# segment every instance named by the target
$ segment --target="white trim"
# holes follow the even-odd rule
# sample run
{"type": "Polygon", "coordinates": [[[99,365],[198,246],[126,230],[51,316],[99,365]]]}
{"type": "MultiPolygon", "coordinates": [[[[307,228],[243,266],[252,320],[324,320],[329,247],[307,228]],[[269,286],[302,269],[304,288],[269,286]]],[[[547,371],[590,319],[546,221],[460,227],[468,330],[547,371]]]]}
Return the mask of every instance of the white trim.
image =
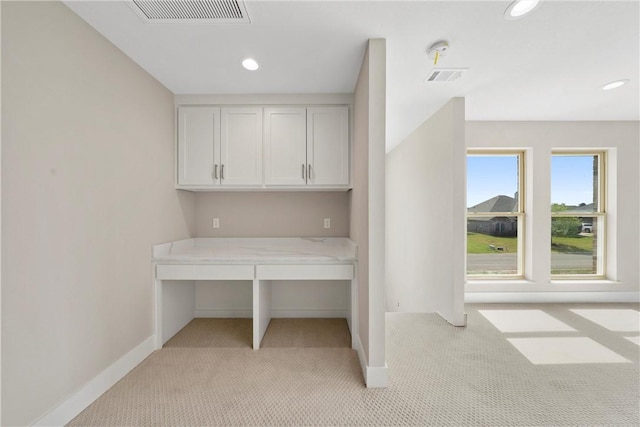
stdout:
{"type": "Polygon", "coordinates": [[[231,94],[227,95],[205,94],[190,95],[188,94],[175,94],[174,101],[176,105],[259,105],[263,106],[278,105],[291,105],[295,106],[304,105],[353,105],[353,94],[328,93],[326,94],[231,94]]]}
{"type": "Polygon", "coordinates": [[[367,367],[366,358],[364,354],[364,346],[363,346],[359,335],[355,337],[354,344],[354,349],[357,352],[364,381],[366,386],[366,382],[367,377],[366,373],[367,371],[367,367]]]}
{"type": "Polygon", "coordinates": [[[465,293],[465,303],[621,303],[635,303],[640,302],[640,292],[636,291],[630,292],[469,292],[465,293]]]}
{"type": "Polygon", "coordinates": [[[238,309],[207,308],[199,308],[195,310],[194,317],[197,318],[253,318],[253,312],[252,308],[238,309]]]}
{"type": "MultiPolygon", "coordinates": [[[[291,308],[271,308],[271,314],[272,318],[348,318],[348,308],[329,309],[321,308],[307,308],[303,309],[291,308]]],[[[199,308],[195,310],[194,317],[197,318],[252,318],[252,308],[240,309],[204,308],[199,308]]]]}
{"type": "Polygon", "coordinates": [[[466,327],[467,325],[467,313],[463,312],[460,319],[453,319],[451,320],[446,317],[440,312],[435,312],[439,315],[451,325],[457,327],[466,327]]]}
{"type": "Polygon", "coordinates": [[[88,383],[74,394],[32,424],[36,426],[53,426],[64,425],[69,422],[98,398],[133,369],[152,353],[156,347],[154,345],[155,337],[151,336],[88,382],[88,383]]]}
{"type": "Polygon", "coordinates": [[[465,287],[465,293],[490,292],[523,293],[555,293],[559,292],[564,293],[605,292],[619,293],[620,292],[638,292],[638,285],[624,284],[621,282],[603,279],[586,279],[581,280],[554,280],[546,281],[510,280],[467,280],[465,287]]]}
{"type": "Polygon", "coordinates": [[[356,344],[355,349],[358,355],[359,360],[364,379],[365,384],[367,388],[384,388],[388,387],[388,367],[386,363],[384,367],[371,367],[367,365],[362,343],[359,335],[356,340],[356,344]]]}
{"type": "Polygon", "coordinates": [[[384,367],[373,367],[367,366],[366,383],[367,388],[384,388],[388,387],[388,367],[386,363],[384,367]]]}
{"type": "Polygon", "coordinates": [[[348,318],[348,308],[332,309],[312,308],[300,309],[276,308],[271,309],[272,318],[348,318]]]}

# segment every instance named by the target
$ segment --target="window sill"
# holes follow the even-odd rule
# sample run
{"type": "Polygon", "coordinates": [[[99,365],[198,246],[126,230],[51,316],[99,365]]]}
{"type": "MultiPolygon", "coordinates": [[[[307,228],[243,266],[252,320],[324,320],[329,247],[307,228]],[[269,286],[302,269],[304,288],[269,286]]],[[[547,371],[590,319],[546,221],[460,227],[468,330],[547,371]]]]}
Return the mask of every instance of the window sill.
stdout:
{"type": "Polygon", "coordinates": [[[570,279],[553,279],[549,281],[549,284],[554,285],[608,285],[621,286],[622,284],[621,282],[612,280],[599,278],[593,279],[578,279],[572,278],[570,279]]]}
{"type": "Polygon", "coordinates": [[[465,285],[477,285],[481,286],[498,284],[503,285],[526,286],[531,285],[535,285],[536,282],[525,279],[515,279],[509,278],[505,279],[497,278],[484,278],[482,279],[468,279],[465,281],[465,285]]]}

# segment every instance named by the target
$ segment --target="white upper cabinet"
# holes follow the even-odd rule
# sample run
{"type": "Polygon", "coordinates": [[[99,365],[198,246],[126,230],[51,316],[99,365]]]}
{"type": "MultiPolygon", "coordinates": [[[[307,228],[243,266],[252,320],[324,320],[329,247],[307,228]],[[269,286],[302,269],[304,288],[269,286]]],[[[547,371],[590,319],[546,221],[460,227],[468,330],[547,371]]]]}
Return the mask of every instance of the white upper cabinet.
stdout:
{"type": "Polygon", "coordinates": [[[307,169],[306,150],[306,108],[265,108],[264,138],[265,150],[265,186],[304,186],[306,182],[307,169]]]}
{"type": "Polygon", "coordinates": [[[178,142],[177,165],[177,181],[179,186],[210,186],[220,182],[214,177],[214,165],[219,163],[219,150],[215,150],[220,144],[220,107],[181,107],[178,111],[178,142]]]}
{"type": "Polygon", "coordinates": [[[207,189],[238,187],[262,188],[262,108],[230,108],[186,106],[178,109],[178,153],[177,184],[178,188],[207,189]]]}
{"type": "Polygon", "coordinates": [[[307,160],[308,166],[307,185],[324,187],[331,186],[348,186],[350,177],[349,160],[349,132],[348,109],[344,107],[316,107],[307,109],[307,160]]]}
{"type": "Polygon", "coordinates": [[[261,186],[263,181],[262,172],[263,159],[262,154],[262,108],[230,108],[221,108],[221,123],[220,178],[222,186],[261,186]]]}
{"type": "Polygon", "coordinates": [[[179,106],[178,111],[177,166],[177,188],[193,190],[260,189],[348,189],[350,185],[350,155],[348,106],[326,107],[249,107],[179,106]]]}
{"type": "Polygon", "coordinates": [[[265,146],[265,186],[270,187],[289,187],[348,188],[350,175],[349,162],[349,130],[348,107],[335,107],[291,108],[265,108],[264,142],[265,146]]]}

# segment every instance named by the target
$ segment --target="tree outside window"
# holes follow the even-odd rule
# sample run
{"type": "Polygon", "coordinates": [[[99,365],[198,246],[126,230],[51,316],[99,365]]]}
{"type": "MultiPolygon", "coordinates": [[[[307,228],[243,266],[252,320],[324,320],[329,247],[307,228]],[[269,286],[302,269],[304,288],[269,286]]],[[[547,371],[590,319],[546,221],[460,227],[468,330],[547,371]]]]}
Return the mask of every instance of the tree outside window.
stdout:
{"type": "Polygon", "coordinates": [[[604,207],[603,174],[604,153],[570,153],[554,152],[551,161],[551,195],[552,199],[551,212],[551,275],[557,278],[586,277],[604,277],[604,238],[603,234],[606,215],[604,207]]]}

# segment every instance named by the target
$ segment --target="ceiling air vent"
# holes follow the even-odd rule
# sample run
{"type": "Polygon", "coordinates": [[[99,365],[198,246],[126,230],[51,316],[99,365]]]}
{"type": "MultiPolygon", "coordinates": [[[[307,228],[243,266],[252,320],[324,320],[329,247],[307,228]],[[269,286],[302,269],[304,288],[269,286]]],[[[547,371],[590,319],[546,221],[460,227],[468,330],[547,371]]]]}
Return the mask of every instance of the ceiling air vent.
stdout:
{"type": "Polygon", "coordinates": [[[243,0],[133,0],[127,2],[131,7],[144,21],[152,23],[248,23],[250,22],[245,5],[243,0]]]}
{"type": "Polygon", "coordinates": [[[450,82],[459,79],[462,75],[467,69],[433,69],[426,78],[424,82],[450,82]]]}

